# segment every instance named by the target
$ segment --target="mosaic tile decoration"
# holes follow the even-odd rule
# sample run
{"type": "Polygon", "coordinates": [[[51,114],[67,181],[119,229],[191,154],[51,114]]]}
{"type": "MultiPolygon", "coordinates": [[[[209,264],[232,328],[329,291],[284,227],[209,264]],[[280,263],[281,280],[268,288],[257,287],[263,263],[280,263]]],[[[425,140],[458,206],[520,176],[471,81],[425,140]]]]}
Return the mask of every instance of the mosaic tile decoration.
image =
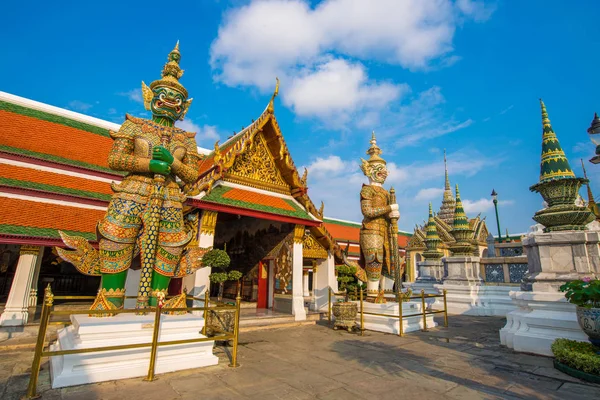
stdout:
{"type": "Polygon", "coordinates": [[[523,248],[521,247],[509,247],[507,248],[499,248],[500,252],[500,257],[511,257],[522,256],[523,254],[523,248]]]}
{"type": "Polygon", "coordinates": [[[504,273],[502,264],[486,264],[485,267],[485,274],[486,282],[490,282],[503,283],[504,281],[504,273]]]}
{"type": "Polygon", "coordinates": [[[528,271],[528,264],[509,264],[509,272],[510,282],[513,283],[521,283],[521,282],[528,271]]]}

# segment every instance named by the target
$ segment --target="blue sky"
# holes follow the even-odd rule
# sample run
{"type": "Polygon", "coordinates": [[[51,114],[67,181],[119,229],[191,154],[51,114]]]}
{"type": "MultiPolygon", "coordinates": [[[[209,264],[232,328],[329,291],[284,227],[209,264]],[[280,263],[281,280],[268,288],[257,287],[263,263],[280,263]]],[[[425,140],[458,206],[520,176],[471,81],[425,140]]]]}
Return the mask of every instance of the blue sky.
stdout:
{"type": "Polygon", "coordinates": [[[261,114],[274,88],[275,75],[282,80],[275,112],[296,164],[309,168],[309,193],[316,204],[324,199],[326,216],[360,221],[358,192],[364,179],[357,165],[367,148],[371,130],[375,130],[391,172],[388,182],[396,188],[401,211],[400,228],[410,231],[425,219],[429,200],[439,208],[443,183],[443,149],[447,149],[451,184],[458,183],[469,216],[486,215],[492,232],[497,233],[490,194],[493,187],[499,194],[502,231],[523,232],[534,222],[530,218],[541,206],[541,197],[527,189],[538,180],[541,143],[541,120],[538,98],[543,97],[555,130],[577,176],[582,174],[579,159],[583,157],[595,192],[600,196],[600,168],[587,162],[595,150],[586,133],[594,112],[599,111],[596,69],[599,63],[600,26],[594,23],[595,2],[430,0],[222,1],[207,0],[196,2],[176,2],[171,10],[162,2],[78,2],[10,2],[3,6],[0,76],[0,90],[120,123],[125,112],[144,116],[139,89],[141,79],[148,83],[158,78],[168,53],[176,41],[181,40],[182,67],[187,71],[181,81],[195,99],[184,127],[198,131],[198,145],[211,148],[217,138],[222,141],[261,114]]]}

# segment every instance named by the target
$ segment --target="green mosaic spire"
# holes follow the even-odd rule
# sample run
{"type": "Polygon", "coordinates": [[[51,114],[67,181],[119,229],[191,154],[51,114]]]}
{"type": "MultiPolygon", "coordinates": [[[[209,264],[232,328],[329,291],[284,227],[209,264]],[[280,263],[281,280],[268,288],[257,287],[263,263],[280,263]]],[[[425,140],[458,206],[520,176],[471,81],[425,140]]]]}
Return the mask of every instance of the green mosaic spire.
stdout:
{"type": "Polygon", "coordinates": [[[469,229],[469,222],[464,210],[460,196],[458,184],[455,185],[456,199],[456,204],[454,213],[453,230],[462,230],[469,229]]]}
{"type": "Polygon", "coordinates": [[[426,230],[426,238],[429,239],[439,239],[434,218],[433,215],[432,209],[432,205],[433,204],[429,203],[429,213],[428,222],[426,230]]]}
{"type": "Polygon", "coordinates": [[[464,210],[460,196],[458,185],[458,183],[455,188],[456,192],[456,204],[454,212],[454,219],[451,233],[455,239],[455,243],[450,244],[449,247],[452,252],[452,254],[456,256],[461,255],[465,256],[472,255],[473,249],[471,242],[473,238],[473,231],[470,227],[468,218],[464,210]]]}
{"type": "Polygon", "coordinates": [[[437,232],[437,227],[434,218],[432,209],[432,205],[433,204],[429,203],[429,217],[426,229],[426,237],[425,242],[427,249],[423,254],[426,260],[435,259],[439,259],[444,255],[437,249],[441,241],[437,232]]]}
{"type": "Polygon", "coordinates": [[[540,183],[548,182],[553,180],[565,178],[576,178],[571,168],[563,150],[552,127],[543,101],[540,98],[542,116],[543,134],[541,161],[540,183]]]}

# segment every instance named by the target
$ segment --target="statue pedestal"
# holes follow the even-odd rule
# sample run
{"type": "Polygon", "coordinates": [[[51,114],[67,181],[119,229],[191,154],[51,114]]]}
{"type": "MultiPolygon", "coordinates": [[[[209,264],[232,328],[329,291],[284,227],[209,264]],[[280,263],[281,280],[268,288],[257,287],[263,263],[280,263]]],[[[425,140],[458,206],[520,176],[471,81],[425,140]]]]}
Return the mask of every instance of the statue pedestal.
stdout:
{"type": "Polygon", "coordinates": [[[559,287],[567,281],[600,274],[600,257],[599,252],[600,234],[595,231],[563,231],[531,234],[523,240],[524,249],[527,254],[529,271],[521,286],[522,291],[510,292],[510,296],[517,309],[507,315],[507,323],[500,331],[501,343],[514,350],[529,353],[552,356],[550,345],[556,338],[565,338],[587,342],[587,337],[578,325],[575,305],[568,303],[563,293],[558,291],[559,287]]]}
{"type": "Polygon", "coordinates": [[[433,286],[440,283],[444,274],[444,268],[441,260],[425,260],[417,264],[419,269],[419,275],[415,282],[403,283],[403,287],[409,288],[413,291],[413,295],[419,295],[422,289],[427,294],[438,294],[438,290],[433,286]]]}
{"type": "Polygon", "coordinates": [[[587,336],[578,325],[575,305],[568,303],[563,293],[514,291],[509,293],[513,302],[518,308],[506,315],[507,323],[500,331],[501,344],[516,351],[549,356],[553,356],[551,346],[556,338],[565,338],[580,341],[588,341],[587,336]]]}
{"type": "MultiPolygon", "coordinates": [[[[52,388],[58,388],[104,381],[147,376],[150,357],[150,347],[112,351],[85,353],[50,357],[50,367],[52,388]]],[[[98,347],[152,342],[154,315],[138,316],[131,314],[122,314],[112,317],[100,318],[83,315],[71,315],[72,325],[58,331],[58,341],[51,346],[51,351],[81,349],[98,347]]],[[[218,364],[218,358],[212,354],[214,341],[158,347],[155,370],[157,374],[218,364]]],[[[200,338],[204,337],[200,332],[204,324],[203,317],[188,314],[184,315],[161,315],[159,341],[168,341],[200,338]]]]}
{"type": "MultiPolygon", "coordinates": [[[[480,276],[480,258],[471,256],[453,256],[445,259],[448,269],[448,276],[441,285],[434,285],[440,294],[446,289],[448,313],[455,314],[486,316],[503,316],[516,309],[508,294],[515,287],[506,285],[485,285],[480,276]]],[[[443,301],[438,297],[437,303],[443,301]]]]}
{"type": "MultiPolygon", "coordinates": [[[[368,312],[389,314],[390,316],[384,316],[364,315],[364,329],[395,334],[399,334],[399,320],[398,316],[399,308],[399,304],[389,300],[388,303],[382,304],[363,302],[364,312],[368,312]]],[[[423,318],[421,314],[417,316],[407,317],[403,318],[403,333],[416,331],[423,328],[423,318]]],[[[404,315],[415,314],[421,312],[422,306],[420,301],[402,302],[404,315]]],[[[437,326],[433,319],[433,315],[426,315],[427,327],[430,328],[437,326]]],[[[357,322],[360,327],[360,302],[356,302],[358,307],[357,322]]]]}

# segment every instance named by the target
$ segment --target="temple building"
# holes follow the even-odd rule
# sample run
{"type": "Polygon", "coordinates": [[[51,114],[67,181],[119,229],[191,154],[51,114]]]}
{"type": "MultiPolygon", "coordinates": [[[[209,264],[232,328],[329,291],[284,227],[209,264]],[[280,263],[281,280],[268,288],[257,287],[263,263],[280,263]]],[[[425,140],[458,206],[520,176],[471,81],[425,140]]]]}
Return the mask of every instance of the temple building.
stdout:
{"type": "MultiPolygon", "coordinates": [[[[349,257],[358,258],[359,223],[324,218],[324,204],[317,208],[308,196],[307,172],[298,173],[274,113],[276,91],[264,110],[251,124],[221,144],[215,143],[210,149],[198,148],[202,158],[199,163],[200,177],[185,205],[185,213],[199,234],[190,245],[225,249],[230,256],[232,268],[243,272],[241,291],[245,300],[256,302],[257,308],[268,308],[293,314],[297,320],[304,320],[307,310],[319,310],[326,306],[328,287],[336,289],[335,265],[342,262],[341,251],[349,247],[349,257]]],[[[82,237],[96,245],[96,224],[104,215],[112,193],[111,184],[122,179],[124,175],[108,168],[107,156],[113,143],[108,131],[117,131],[121,125],[5,93],[0,92],[0,251],[0,303],[6,304],[0,320],[1,325],[20,325],[27,322],[30,308],[38,303],[44,288],[50,283],[55,294],[96,295],[100,277],[82,276],[74,267],[57,256],[53,246],[64,246],[58,231],[82,237]]],[[[169,291],[177,294],[184,288],[194,295],[202,295],[209,287],[210,268],[203,268],[183,279],[173,279],[169,291]]],[[[126,288],[128,294],[136,292],[140,269],[131,268],[128,273],[126,288]]],[[[399,247],[402,254],[411,234],[399,233],[399,247]]],[[[227,288],[232,295],[236,285],[227,288]]]]}
{"type": "MultiPolygon", "coordinates": [[[[435,253],[435,257],[441,258],[452,255],[452,246],[457,243],[453,233],[455,222],[455,213],[457,202],[450,185],[446,156],[444,152],[445,183],[441,207],[437,213],[432,213],[430,208],[430,214],[427,222],[420,226],[416,226],[413,234],[408,242],[405,250],[407,254],[406,259],[406,281],[413,282],[417,276],[417,270],[418,263],[426,259],[428,249],[426,245],[427,236],[435,235],[436,242],[435,249],[430,249],[435,253]]],[[[468,229],[473,232],[470,235],[469,240],[473,248],[473,255],[484,258],[487,254],[487,238],[489,234],[485,220],[478,215],[474,218],[468,219],[468,229]]]]}

